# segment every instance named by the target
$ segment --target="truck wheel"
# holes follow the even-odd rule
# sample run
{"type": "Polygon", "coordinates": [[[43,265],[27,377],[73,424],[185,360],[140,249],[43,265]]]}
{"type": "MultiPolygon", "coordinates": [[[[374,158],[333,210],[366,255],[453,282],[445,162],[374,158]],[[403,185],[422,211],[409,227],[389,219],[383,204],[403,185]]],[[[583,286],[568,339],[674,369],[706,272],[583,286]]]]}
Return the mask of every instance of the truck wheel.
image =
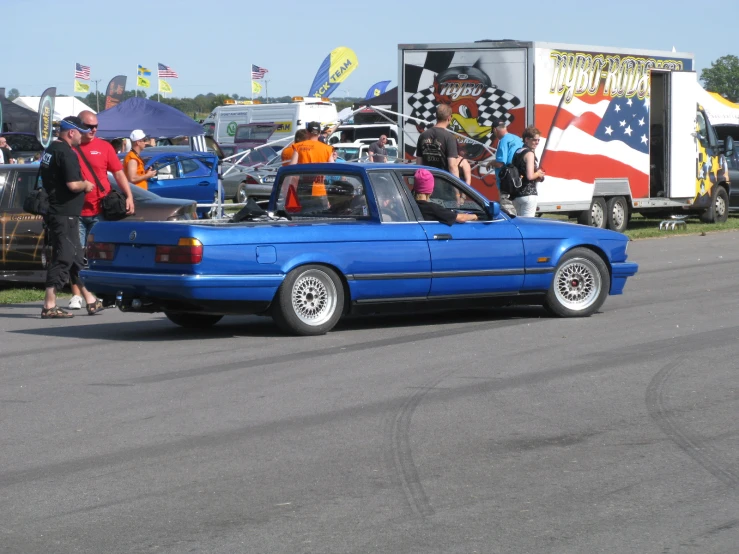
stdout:
{"type": "Polygon", "coordinates": [[[629,206],[625,198],[621,196],[617,196],[608,200],[607,205],[607,228],[617,232],[622,232],[626,230],[630,218],[629,215],[629,206]]]}
{"type": "Polygon", "coordinates": [[[600,197],[594,197],[591,204],[590,210],[581,212],[578,218],[578,223],[583,225],[592,226],[600,228],[605,228],[607,223],[607,209],[605,200],[600,197]]]}
{"type": "Polygon", "coordinates": [[[223,316],[221,315],[217,315],[190,313],[184,313],[164,312],[166,317],[172,322],[182,327],[192,329],[203,329],[211,327],[221,320],[223,316]]]}
{"type": "Polygon", "coordinates": [[[583,248],[576,248],[563,255],[556,269],[552,283],[546,295],[545,308],[556,316],[563,317],[586,317],[592,315],[601,307],[607,296],[610,288],[610,276],[607,266],[599,256],[590,250],[583,248]]]}
{"type": "Polygon", "coordinates": [[[729,198],[725,188],[714,184],[714,190],[712,198],[711,206],[704,211],[701,216],[701,221],[705,223],[722,223],[727,221],[728,217],[729,198]]]}
{"type": "Polygon", "coordinates": [[[325,334],[334,327],[342,315],[344,304],[344,295],[342,283],[336,272],[324,266],[316,265],[306,265],[294,269],[288,274],[276,293],[272,315],[276,324],[286,332],[304,336],[325,334]]]}

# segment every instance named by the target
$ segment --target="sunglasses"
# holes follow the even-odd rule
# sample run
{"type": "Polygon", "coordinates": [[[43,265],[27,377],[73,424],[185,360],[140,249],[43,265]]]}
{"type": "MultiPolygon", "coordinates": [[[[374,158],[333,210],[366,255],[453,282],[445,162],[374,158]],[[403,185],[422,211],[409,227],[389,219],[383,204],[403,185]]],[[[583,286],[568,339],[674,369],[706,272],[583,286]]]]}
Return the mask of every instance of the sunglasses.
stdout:
{"type": "Polygon", "coordinates": [[[90,125],[92,124],[84,124],[91,130],[93,130],[98,128],[98,124],[90,125]]]}

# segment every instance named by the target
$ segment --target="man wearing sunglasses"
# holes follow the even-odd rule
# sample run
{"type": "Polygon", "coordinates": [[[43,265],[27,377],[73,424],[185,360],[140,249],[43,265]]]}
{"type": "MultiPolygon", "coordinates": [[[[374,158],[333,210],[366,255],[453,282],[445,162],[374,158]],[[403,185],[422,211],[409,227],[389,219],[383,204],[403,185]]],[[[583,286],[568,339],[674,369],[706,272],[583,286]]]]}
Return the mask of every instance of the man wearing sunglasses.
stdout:
{"type": "MultiPolygon", "coordinates": [[[[90,131],[82,136],[79,147],[75,151],[78,157],[83,179],[96,185],[90,192],[86,193],[83,207],[79,221],[80,245],[85,249],[87,237],[94,224],[103,218],[101,206],[101,200],[110,192],[111,188],[107,175],[108,171],[112,173],[121,191],[126,197],[126,213],[131,215],[134,211],[133,198],[129,183],[114,149],[111,144],[97,137],[98,119],[92,111],[84,110],[77,115],[90,131]],[[103,186],[102,192],[96,182],[103,186]],[[92,172],[88,169],[88,164],[92,168],[92,172]]],[[[73,296],[69,304],[70,309],[82,309],[82,298],[79,287],[72,283],[72,290],[73,296]]]]}

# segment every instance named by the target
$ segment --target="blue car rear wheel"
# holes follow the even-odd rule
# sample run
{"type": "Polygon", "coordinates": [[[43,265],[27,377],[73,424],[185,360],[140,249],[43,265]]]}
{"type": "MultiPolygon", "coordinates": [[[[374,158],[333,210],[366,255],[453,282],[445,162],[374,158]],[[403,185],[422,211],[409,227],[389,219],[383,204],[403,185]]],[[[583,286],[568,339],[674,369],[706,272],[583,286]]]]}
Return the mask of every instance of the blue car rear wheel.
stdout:
{"type": "Polygon", "coordinates": [[[278,290],[273,305],[273,319],[285,331],[303,336],[324,334],[334,327],[342,315],[344,304],[344,293],[342,283],[336,272],[327,267],[318,265],[307,265],[296,268],[289,273],[278,290]]]}

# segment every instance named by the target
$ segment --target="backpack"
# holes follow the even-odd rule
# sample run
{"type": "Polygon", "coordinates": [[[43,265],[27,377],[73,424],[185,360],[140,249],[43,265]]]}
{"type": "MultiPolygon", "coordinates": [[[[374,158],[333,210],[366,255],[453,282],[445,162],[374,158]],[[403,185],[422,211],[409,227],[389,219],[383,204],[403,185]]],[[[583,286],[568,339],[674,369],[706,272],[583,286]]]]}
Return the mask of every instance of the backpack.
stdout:
{"type": "Polygon", "coordinates": [[[36,176],[34,188],[24,200],[23,203],[23,210],[34,215],[47,216],[49,209],[49,197],[47,191],[40,184],[39,175],[40,177],[40,166],[36,176]]]}
{"type": "Polygon", "coordinates": [[[511,196],[516,196],[523,186],[523,182],[521,168],[523,158],[530,150],[526,148],[522,148],[516,152],[511,163],[504,165],[499,172],[500,184],[500,191],[511,196]]]}

